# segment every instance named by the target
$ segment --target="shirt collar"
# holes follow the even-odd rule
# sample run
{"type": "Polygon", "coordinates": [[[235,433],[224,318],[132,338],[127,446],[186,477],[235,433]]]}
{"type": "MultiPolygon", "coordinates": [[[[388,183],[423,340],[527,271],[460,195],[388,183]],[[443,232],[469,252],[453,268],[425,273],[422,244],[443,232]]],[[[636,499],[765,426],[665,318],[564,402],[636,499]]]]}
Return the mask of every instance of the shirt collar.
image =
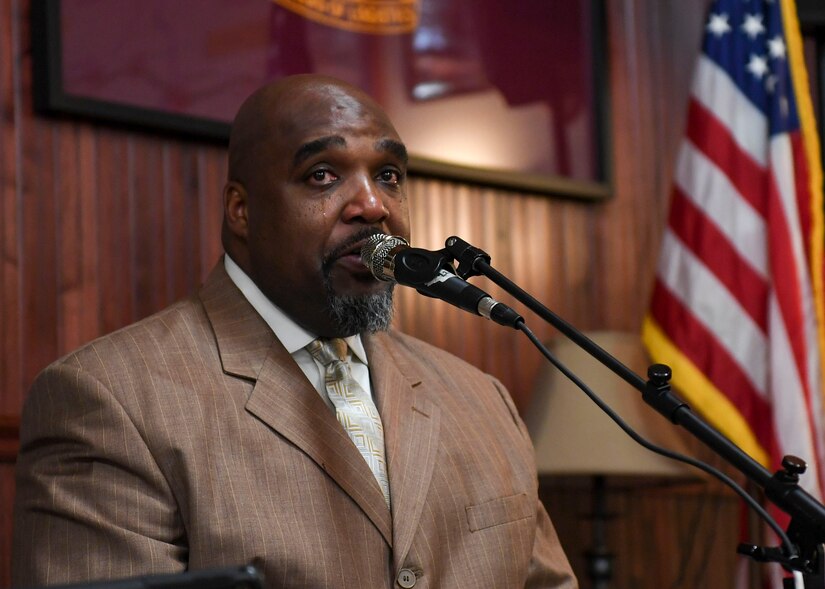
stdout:
{"type": "MultiPolygon", "coordinates": [[[[294,354],[319,337],[298,324],[287,314],[266,297],[248,275],[226,254],[224,258],[224,266],[229,277],[256,311],[264,320],[289,353],[294,354]]],[[[359,334],[344,338],[355,356],[366,365],[368,365],[367,355],[359,334]]]]}

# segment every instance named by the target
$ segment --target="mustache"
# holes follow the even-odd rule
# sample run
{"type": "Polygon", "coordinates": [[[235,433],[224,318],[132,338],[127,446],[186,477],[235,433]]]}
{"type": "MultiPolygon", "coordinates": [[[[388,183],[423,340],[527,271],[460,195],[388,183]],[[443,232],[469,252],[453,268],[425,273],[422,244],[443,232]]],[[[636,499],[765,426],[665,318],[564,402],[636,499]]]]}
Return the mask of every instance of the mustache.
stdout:
{"type": "Polygon", "coordinates": [[[334,262],[342,256],[352,251],[353,247],[358,243],[365,240],[374,235],[384,233],[376,228],[363,228],[332,249],[329,253],[325,255],[322,261],[322,268],[325,274],[329,272],[334,262]]]}

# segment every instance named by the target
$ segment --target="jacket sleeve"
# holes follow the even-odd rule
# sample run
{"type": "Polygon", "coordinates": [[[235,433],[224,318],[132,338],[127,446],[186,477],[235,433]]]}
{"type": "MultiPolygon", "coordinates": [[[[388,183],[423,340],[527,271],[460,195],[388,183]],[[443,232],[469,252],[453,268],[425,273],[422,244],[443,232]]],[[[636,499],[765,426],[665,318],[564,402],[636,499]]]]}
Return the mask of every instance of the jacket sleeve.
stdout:
{"type": "Polygon", "coordinates": [[[566,556],[563,551],[551,521],[542,503],[538,500],[537,507],[536,537],[525,588],[536,589],[577,589],[578,585],[566,556]]]}
{"type": "Polygon", "coordinates": [[[17,485],[14,515],[12,580],[15,587],[32,587],[97,579],[116,578],[156,572],[178,572],[184,569],[186,549],[183,544],[184,534],[174,499],[167,483],[133,420],[102,382],[79,367],[57,363],[46,369],[35,382],[25,404],[21,424],[21,445],[17,466],[17,485]]]}

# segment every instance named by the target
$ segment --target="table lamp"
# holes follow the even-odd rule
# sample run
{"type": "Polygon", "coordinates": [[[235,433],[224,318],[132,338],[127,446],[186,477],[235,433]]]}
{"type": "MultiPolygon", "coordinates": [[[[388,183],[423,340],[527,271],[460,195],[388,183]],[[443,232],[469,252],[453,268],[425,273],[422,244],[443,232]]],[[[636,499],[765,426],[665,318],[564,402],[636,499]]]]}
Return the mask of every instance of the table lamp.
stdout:
{"type": "MultiPolygon", "coordinates": [[[[607,478],[620,477],[624,480],[695,479],[700,477],[692,468],[649,451],[636,443],[623,431],[581,390],[548,361],[540,371],[524,418],[535,446],[538,476],[588,476],[593,481],[592,546],[585,554],[592,589],[606,589],[612,576],[613,555],[606,546],[605,529],[607,516],[605,483],[607,478]]],[[[640,393],[568,339],[559,336],[548,347],[554,355],[642,436],[650,442],[683,454],[688,451],[675,426],[644,403],[640,393]]],[[[645,377],[649,363],[638,334],[613,331],[602,331],[584,334],[639,375],[645,377]]]]}

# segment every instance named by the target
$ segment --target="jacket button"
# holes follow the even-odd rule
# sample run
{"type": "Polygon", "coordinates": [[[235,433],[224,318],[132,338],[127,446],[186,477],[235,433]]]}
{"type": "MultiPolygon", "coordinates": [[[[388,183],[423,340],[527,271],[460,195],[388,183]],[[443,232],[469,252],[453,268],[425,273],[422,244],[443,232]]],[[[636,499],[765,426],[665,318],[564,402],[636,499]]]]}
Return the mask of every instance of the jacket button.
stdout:
{"type": "Polygon", "coordinates": [[[416,583],[416,576],[414,572],[408,569],[401,569],[398,574],[397,579],[398,584],[404,589],[409,589],[413,587],[416,583]]]}

